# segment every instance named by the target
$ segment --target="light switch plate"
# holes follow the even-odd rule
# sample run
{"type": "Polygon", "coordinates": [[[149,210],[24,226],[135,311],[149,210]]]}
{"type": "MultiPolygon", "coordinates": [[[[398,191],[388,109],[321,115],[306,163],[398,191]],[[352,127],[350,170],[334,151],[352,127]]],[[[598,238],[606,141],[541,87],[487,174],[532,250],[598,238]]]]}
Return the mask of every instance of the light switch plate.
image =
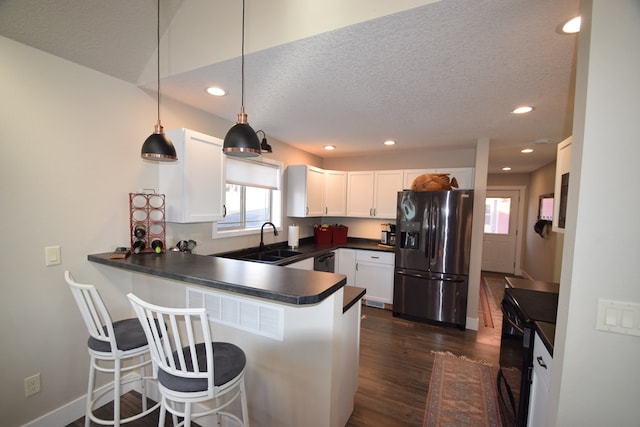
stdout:
{"type": "Polygon", "coordinates": [[[50,246],[45,248],[45,266],[50,266],[57,265],[61,264],[61,255],[60,246],[50,246]]]}
{"type": "Polygon", "coordinates": [[[596,329],[602,331],[618,333],[627,335],[640,336],[640,304],[636,303],[616,301],[604,299],[599,299],[598,304],[598,309],[596,329]]]}

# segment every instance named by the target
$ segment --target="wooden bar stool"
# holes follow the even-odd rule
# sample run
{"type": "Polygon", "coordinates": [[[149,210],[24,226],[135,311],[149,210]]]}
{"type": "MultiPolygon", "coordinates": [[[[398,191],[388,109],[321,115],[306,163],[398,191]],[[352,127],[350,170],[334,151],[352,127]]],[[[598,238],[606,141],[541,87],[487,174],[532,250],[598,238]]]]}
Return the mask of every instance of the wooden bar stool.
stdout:
{"type": "Polygon", "coordinates": [[[148,409],[146,391],[146,380],[152,378],[145,375],[145,367],[153,362],[149,355],[149,348],[146,337],[138,319],[134,318],[113,322],[98,292],[93,285],[76,283],[69,271],[65,271],[65,278],[89,331],[88,350],[90,357],[90,367],[86,405],[85,427],[89,427],[91,421],[103,425],[109,425],[118,426],[142,418],[159,407],[160,402],[148,409]],[[122,385],[133,381],[140,381],[142,400],[142,412],[124,419],[120,419],[120,397],[122,385]],[[93,415],[97,401],[113,390],[113,420],[101,419],[93,415]],[[100,394],[94,391],[96,372],[108,373],[113,375],[113,385],[100,394]],[[121,374],[140,369],[140,374],[122,382],[121,374]],[[123,366],[123,361],[133,358],[139,359],[134,364],[123,366]]]}
{"type": "Polygon", "coordinates": [[[208,318],[204,308],[168,308],[149,304],[130,293],[128,296],[147,336],[154,365],[158,370],[157,376],[161,397],[161,408],[158,426],[164,426],[165,411],[169,411],[173,416],[175,426],[176,416],[185,418],[179,425],[190,426],[192,418],[216,413],[218,425],[236,425],[249,426],[248,413],[244,377],[246,362],[245,353],[236,345],[225,342],[212,342],[208,318]],[[242,418],[228,411],[228,406],[240,398],[242,418]],[[192,411],[192,405],[212,400],[215,406],[207,405],[207,409],[197,413],[192,411]],[[197,344],[196,340],[203,340],[197,344]]]}

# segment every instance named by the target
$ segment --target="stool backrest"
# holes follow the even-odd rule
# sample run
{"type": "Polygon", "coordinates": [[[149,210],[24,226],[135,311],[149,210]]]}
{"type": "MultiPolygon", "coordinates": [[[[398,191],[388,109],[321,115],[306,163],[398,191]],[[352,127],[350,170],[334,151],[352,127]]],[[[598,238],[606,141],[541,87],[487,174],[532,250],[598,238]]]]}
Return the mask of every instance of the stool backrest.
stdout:
{"type": "Polygon", "coordinates": [[[208,318],[204,308],[171,308],[154,305],[144,301],[129,292],[128,297],[144,329],[150,349],[152,358],[157,367],[172,375],[184,378],[207,380],[207,388],[209,396],[213,397],[216,391],[214,387],[214,376],[213,349],[208,318]],[[206,353],[206,359],[199,361],[196,356],[196,345],[204,346],[206,353]]]}
{"type": "Polygon", "coordinates": [[[94,285],[90,284],[83,284],[76,282],[69,271],[65,271],[65,279],[69,287],[85,323],[91,337],[99,341],[102,341],[110,344],[111,353],[117,347],[111,319],[107,309],[94,285]]]}

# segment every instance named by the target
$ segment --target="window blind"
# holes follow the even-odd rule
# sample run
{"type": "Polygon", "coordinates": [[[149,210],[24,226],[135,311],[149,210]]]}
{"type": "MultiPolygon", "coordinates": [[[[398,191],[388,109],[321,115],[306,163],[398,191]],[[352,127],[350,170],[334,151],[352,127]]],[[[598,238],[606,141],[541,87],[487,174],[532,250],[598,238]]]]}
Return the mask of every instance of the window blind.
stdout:
{"type": "Polygon", "coordinates": [[[250,160],[243,160],[227,157],[225,161],[226,182],[241,185],[278,190],[280,186],[280,168],[278,165],[250,160]]]}

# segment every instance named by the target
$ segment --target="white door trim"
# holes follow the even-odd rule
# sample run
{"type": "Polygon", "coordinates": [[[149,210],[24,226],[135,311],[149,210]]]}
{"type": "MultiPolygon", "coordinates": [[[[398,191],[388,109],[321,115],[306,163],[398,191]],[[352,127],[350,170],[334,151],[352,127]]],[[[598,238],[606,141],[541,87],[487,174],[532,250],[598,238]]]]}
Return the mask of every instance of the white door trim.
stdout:
{"type": "Polygon", "coordinates": [[[517,228],[515,248],[516,251],[515,256],[515,261],[514,274],[520,276],[522,275],[521,261],[522,255],[522,246],[524,231],[524,218],[525,204],[526,186],[487,186],[487,192],[492,191],[501,191],[506,190],[519,192],[519,209],[517,221],[517,228]]]}

